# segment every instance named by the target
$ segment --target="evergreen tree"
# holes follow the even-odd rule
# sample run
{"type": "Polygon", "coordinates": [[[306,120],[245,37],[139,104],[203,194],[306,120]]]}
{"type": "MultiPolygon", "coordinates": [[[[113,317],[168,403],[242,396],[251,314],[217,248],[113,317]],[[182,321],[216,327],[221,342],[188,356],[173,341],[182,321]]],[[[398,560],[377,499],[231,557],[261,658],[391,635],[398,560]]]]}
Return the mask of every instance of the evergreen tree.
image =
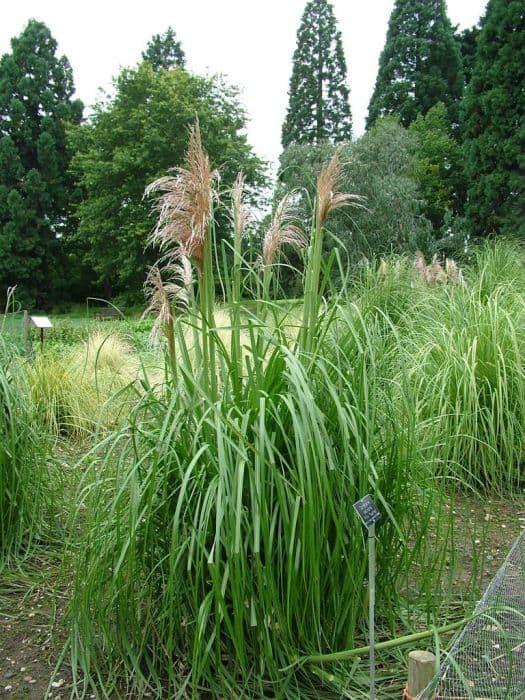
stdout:
{"type": "Polygon", "coordinates": [[[52,301],[65,274],[60,268],[63,241],[68,231],[67,215],[73,186],[67,172],[70,158],[66,145],[65,127],[67,122],[81,122],[82,103],[72,100],[74,89],[71,66],[65,57],[57,58],[55,54],[57,46],[48,28],[35,20],[30,20],[21,35],[11,41],[12,52],[0,58],[0,251],[0,290],[16,283],[25,302],[35,302],[44,307],[52,301]]]}
{"type": "Polygon", "coordinates": [[[471,233],[478,236],[496,233],[525,236],[525,3],[521,0],[489,0],[477,44],[477,51],[471,80],[466,91],[464,106],[465,155],[469,184],[466,214],[471,233]]]}
{"type": "Polygon", "coordinates": [[[334,141],[350,140],[352,122],[349,101],[349,91],[346,81],[347,76],[346,65],[340,32],[337,29],[336,21],[331,4],[325,0],[310,0],[305,8],[297,36],[297,46],[294,54],[292,74],[290,82],[288,111],[282,129],[282,144],[284,148],[291,143],[312,143],[327,139],[334,141]]]}
{"type": "Polygon", "coordinates": [[[155,70],[163,69],[168,70],[176,66],[184,68],[185,64],[185,55],[180,42],[176,40],[174,31],[170,26],[167,31],[162,35],[158,34],[154,35],[147,45],[146,51],[142,53],[143,60],[148,61],[155,70]]]}
{"type": "Polygon", "coordinates": [[[475,26],[469,29],[466,29],[458,35],[459,48],[462,60],[462,64],[465,84],[467,86],[471,79],[476,55],[477,40],[481,29],[477,26],[475,26]]]}
{"type": "Polygon", "coordinates": [[[389,22],[385,46],[380,56],[379,69],[374,91],[369,105],[367,128],[371,126],[379,116],[398,115],[405,127],[414,121],[419,113],[426,114],[437,102],[443,102],[446,107],[451,126],[458,123],[459,102],[463,88],[463,79],[459,47],[446,12],[445,0],[396,0],[389,22]]]}

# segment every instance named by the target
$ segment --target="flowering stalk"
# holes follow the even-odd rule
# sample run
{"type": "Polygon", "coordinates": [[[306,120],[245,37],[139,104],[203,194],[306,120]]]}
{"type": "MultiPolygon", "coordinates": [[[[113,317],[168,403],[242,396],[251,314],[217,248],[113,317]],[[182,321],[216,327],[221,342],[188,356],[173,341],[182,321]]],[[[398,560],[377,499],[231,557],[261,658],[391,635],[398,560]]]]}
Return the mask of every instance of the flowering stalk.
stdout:
{"type": "Polygon", "coordinates": [[[150,242],[159,244],[160,248],[168,250],[168,255],[178,255],[183,254],[190,258],[198,271],[199,303],[201,332],[199,341],[195,332],[195,346],[196,360],[202,372],[204,390],[213,400],[217,395],[215,369],[214,308],[214,283],[212,259],[213,239],[213,188],[217,173],[211,169],[209,159],[202,147],[199,125],[197,121],[190,131],[189,145],[186,157],[187,167],[174,169],[175,176],[163,177],[150,184],[146,189],[146,195],[159,190],[163,193],[156,202],[156,208],[159,213],[157,224],[150,237],[150,242]]]}
{"type": "Polygon", "coordinates": [[[320,279],[324,234],[324,228],[328,215],[335,209],[347,206],[362,206],[360,202],[362,198],[358,195],[338,192],[338,187],[342,172],[342,164],[340,160],[340,149],[337,149],[328,165],[320,172],[317,183],[317,192],[312,220],[311,239],[308,255],[305,280],[303,321],[299,337],[299,342],[303,352],[312,353],[314,349],[319,313],[322,297],[320,286],[320,279]]]}
{"type": "Polygon", "coordinates": [[[242,372],[241,327],[241,268],[242,260],[241,243],[248,216],[243,200],[244,176],[242,172],[237,175],[232,191],[233,215],[233,264],[231,288],[231,307],[230,311],[231,327],[231,362],[234,369],[232,376],[233,391],[239,399],[242,388],[242,372]]]}

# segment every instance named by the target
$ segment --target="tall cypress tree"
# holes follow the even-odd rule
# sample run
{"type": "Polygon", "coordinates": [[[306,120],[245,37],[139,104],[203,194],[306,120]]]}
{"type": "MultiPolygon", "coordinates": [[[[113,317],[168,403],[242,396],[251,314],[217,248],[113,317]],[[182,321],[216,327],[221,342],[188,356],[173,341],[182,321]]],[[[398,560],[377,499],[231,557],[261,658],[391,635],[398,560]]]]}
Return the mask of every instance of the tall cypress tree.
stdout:
{"type": "Polygon", "coordinates": [[[142,53],[143,60],[148,61],[152,66],[154,70],[163,69],[168,70],[177,66],[181,67],[185,67],[185,54],[182,48],[180,41],[176,40],[174,30],[170,26],[163,35],[158,34],[154,35],[147,45],[146,51],[142,53]]]}
{"type": "Polygon", "coordinates": [[[463,85],[460,51],[448,16],[444,0],[397,0],[390,17],[385,46],[380,57],[378,74],[374,91],[369,105],[367,128],[371,126],[380,115],[399,115],[404,126],[408,126],[420,113],[425,114],[439,101],[445,105],[451,125],[457,125],[459,116],[459,101],[462,95],[463,85]]]}
{"type": "Polygon", "coordinates": [[[17,283],[24,300],[46,306],[54,300],[53,295],[69,271],[60,270],[61,245],[68,230],[67,216],[73,185],[67,173],[70,157],[66,145],[65,122],[81,122],[82,102],[72,100],[74,89],[71,66],[65,57],[56,58],[57,45],[46,25],[31,19],[23,32],[11,41],[12,52],[0,58],[0,251],[0,290],[17,283]]]}
{"type": "Polygon", "coordinates": [[[341,36],[338,30],[332,6],[327,0],[310,0],[305,8],[297,36],[297,45],[293,58],[293,65],[289,91],[289,104],[287,114],[282,129],[282,144],[284,148],[291,143],[313,143],[325,139],[336,141],[348,140],[351,136],[352,121],[349,103],[349,90],[347,84],[347,72],[341,36]]]}
{"type": "Polygon", "coordinates": [[[477,50],[471,79],[465,94],[464,111],[465,155],[469,184],[466,214],[472,234],[480,236],[496,232],[525,237],[525,5],[523,0],[489,0],[477,44],[477,50]]]}

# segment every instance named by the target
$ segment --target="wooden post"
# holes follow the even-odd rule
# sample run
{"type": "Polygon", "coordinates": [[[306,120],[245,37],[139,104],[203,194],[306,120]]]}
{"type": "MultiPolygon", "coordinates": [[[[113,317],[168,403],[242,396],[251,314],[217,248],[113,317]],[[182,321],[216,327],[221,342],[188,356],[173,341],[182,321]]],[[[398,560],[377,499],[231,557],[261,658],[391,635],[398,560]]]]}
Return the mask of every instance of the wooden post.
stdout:
{"type": "MultiPolygon", "coordinates": [[[[408,698],[416,699],[424,691],[434,678],[436,671],[436,658],[434,654],[427,651],[415,650],[408,653],[408,679],[406,691],[408,698]]],[[[432,693],[431,699],[425,696],[425,700],[430,700],[436,696],[432,693]]]]}

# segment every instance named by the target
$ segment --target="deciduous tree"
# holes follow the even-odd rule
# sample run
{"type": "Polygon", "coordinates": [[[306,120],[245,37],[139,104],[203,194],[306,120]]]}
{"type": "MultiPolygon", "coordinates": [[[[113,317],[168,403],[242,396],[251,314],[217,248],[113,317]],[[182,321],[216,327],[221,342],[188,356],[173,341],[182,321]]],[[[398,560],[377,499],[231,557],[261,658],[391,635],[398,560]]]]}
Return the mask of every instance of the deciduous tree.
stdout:
{"type": "Polygon", "coordinates": [[[443,226],[447,212],[456,214],[461,210],[465,193],[464,172],[460,146],[452,135],[446,112],[445,106],[440,102],[429,110],[426,115],[420,114],[409,128],[409,132],[415,136],[417,145],[417,159],[415,165],[414,175],[426,204],[424,210],[426,217],[431,221],[436,232],[443,226]]]}
{"type": "Polygon", "coordinates": [[[114,98],[97,106],[89,122],[72,131],[71,142],[76,152],[72,164],[73,171],[85,194],[84,200],[78,208],[79,226],[77,237],[86,261],[94,268],[101,283],[114,293],[140,298],[147,267],[158,258],[158,252],[145,248],[148,236],[155,223],[151,202],[143,198],[145,187],[154,180],[183,163],[189,127],[198,117],[204,146],[215,167],[219,167],[224,188],[232,183],[241,168],[253,189],[263,182],[263,163],[255,156],[244,135],[245,114],[237,99],[237,91],[216,78],[202,78],[178,68],[168,71],[155,71],[146,60],[135,69],[124,69],[116,81],[114,98]]]}
{"type": "MultiPolygon", "coordinates": [[[[380,119],[376,125],[360,138],[342,147],[341,159],[344,167],[340,191],[362,195],[364,207],[338,210],[331,217],[329,227],[347,254],[351,264],[356,264],[363,256],[372,257],[395,252],[401,253],[421,247],[425,248],[431,237],[431,227],[424,215],[425,203],[414,176],[417,165],[417,143],[415,136],[402,127],[395,118],[380,119]]],[[[316,180],[321,168],[333,154],[335,146],[327,141],[317,144],[292,144],[282,153],[280,183],[276,196],[280,197],[283,190],[297,189],[300,207],[307,222],[309,214],[308,208],[315,190],[316,180]]],[[[328,236],[328,247],[333,244],[328,236]]]]}

